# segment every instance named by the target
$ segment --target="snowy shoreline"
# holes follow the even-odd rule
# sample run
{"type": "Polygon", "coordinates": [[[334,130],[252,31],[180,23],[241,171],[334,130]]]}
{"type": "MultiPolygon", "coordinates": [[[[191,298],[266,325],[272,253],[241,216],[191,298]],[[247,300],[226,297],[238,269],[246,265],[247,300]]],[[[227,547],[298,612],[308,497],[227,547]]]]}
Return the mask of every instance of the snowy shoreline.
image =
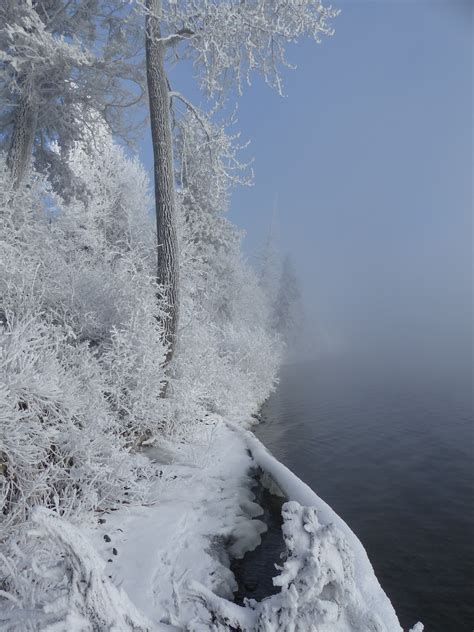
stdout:
{"type": "MultiPolygon", "coordinates": [[[[341,518],[304,483],[271,455],[251,431],[243,430],[233,424],[216,421],[210,423],[199,444],[149,448],[146,455],[156,463],[157,477],[149,492],[156,499],[147,506],[129,506],[103,515],[96,526],[85,529],[83,535],[102,558],[105,568],[103,579],[123,590],[147,623],[143,630],[276,630],[307,630],[312,623],[316,629],[336,632],[357,631],[398,632],[402,630],[392,606],[379,584],[361,543],[341,518]],[[277,583],[282,591],[257,603],[250,601],[242,608],[231,601],[238,586],[230,569],[231,558],[239,558],[260,544],[260,536],[267,528],[258,518],[263,511],[253,500],[251,473],[260,468],[264,473],[263,482],[274,493],[285,496],[290,501],[283,506],[285,543],[292,546],[277,583]]],[[[123,623],[117,629],[136,629],[123,623]]],[[[416,625],[412,632],[421,632],[422,626],[416,625]]]]}
{"type": "MultiPolygon", "coordinates": [[[[193,449],[190,462],[187,445],[173,463],[159,467],[168,468],[162,493],[166,509],[164,517],[161,503],[136,515],[127,511],[126,526],[119,535],[118,524],[123,524],[121,512],[116,512],[109,522],[108,531],[115,529],[117,545],[122,557],[121,566],[114,561],[114,581],[124,588],[134,604],[162,629],[211,630],[307,630],[311,624],[319,624],[318,629],[336,632],[373,630],[391,632],[402,631],[393,607],[380,586],[361,543],[340,517],[303,482],[273,457],[253,433],[234,424],[217,420],[198,450],[193,449]],[[263,510],[253,502],[252,474],[258,468],[264,472],[263,481],[273,493],[281,494],[291,501],[284,506],[285,523],[283,530],[287,543],[301,537],[309,529],[302,516],[317,518],[313,547],[318,549],[319,568],[307,568],[307,562],[315,553],[306,542],[300,542],[300,551],[289,551],[290,577],[280,581],[281,592],[260,602],[241,607],[231,602],[237,586],[229,569],[231,558],[239,558],[260,544],[260,536],[267,527],[258,519],[263,510]]],[[[94,534],[105,558],[113,543],[104,546],[98,533],[94,534]]],[[[412,632],[421,632],[422,627],[419,623],[412,632]]],[[[155,457],[164,459],[162,450],[155,457]]],[[[288,575],[288,568],[280,576],[288,575]]]]}
{"type": "MultiPolygon", "coordinates": [[[[159,446],[145,448],[146,455],[155,469],[155,477],[149,481],[149,501],[141,505],[127,505],[90,517],[88,525],[73,526],[51,511],[40,508],[32,515],[37,528],[31,536],[44,540],[47,551],[60,549],[70,568],[70,586],[66,593],[63,580],[51,592],[52,600],[36,609],[34,629],[44,631],[67,630],[167,631],[186,630],[192,632],[240,630],[244,632],[301,632],[312,629],[324,632],[403,632],[392,605],[380,586],[361,543],[342,519],[301,480],[270,454],[252,432],[216,417],[188,443],[160,442],[159,446]],[[274,583],[280,591],[259,601],[246,600],[241,607],[232,601],[238,587],[230,568],[232,558],[241,558],[259,545],[266,526],[259,518],[263,512],[251,491],[256,471],[261,473],[261,481],[272,493],[284,496],[282,533],[287,550],[286,558],[275,573],[274,583]]],[[[0,614],[0,631],[20,630],[31,614],[19,608],[0,614]]],[[[421,632],[424,627],[418,624],[410,632],[421,632]]]]}

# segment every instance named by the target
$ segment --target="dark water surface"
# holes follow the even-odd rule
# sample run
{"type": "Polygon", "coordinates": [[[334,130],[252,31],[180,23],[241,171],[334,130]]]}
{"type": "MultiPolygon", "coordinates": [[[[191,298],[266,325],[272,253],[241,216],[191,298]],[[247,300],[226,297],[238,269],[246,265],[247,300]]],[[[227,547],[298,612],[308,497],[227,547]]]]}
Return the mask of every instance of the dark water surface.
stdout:
{"type": "Polygon", "coordinates": [[[469,370],[460,377],[408,377],[406,373],[360,370],[340,362],[325,362],[318,365],[291,365],[284,369],[278,389],[264,407],[256,434],[273,453],[307,483],[342,516],[364,544],[380,582],[394,605],[403,627],[407,627],[421,620],[425,625],[425,632],[472,632],[474,628],[473,414],[469,370]]]}
{"type": "Polygon", "coordinates": [[[242,559],[232,559],[231,568],[238,584],[238,590],[234,595],[234,602],[242,605],[246,597],[259,601],[273,594],[280,592],[280,588],[274,586],[272,580],[278,573],[275,568],[275,563],[280,563],[282,554],[286,551],[283,539],[282,530],[283,519],[281,511],[285,500],[272,494],[261,485],[260,481],[256,479],[253,491],[255,495],[255,500],[264,510],[264,514],[257,517],[267,525],[267,530],[261,537],[261,544],[253,551],[247,552],[242,559]]]}

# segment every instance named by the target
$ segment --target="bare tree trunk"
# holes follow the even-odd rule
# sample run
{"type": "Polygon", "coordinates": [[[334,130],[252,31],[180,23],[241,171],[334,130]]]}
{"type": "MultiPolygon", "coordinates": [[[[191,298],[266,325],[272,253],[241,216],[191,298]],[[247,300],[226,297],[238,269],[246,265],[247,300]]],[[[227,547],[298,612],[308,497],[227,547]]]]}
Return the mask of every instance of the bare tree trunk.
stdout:
{"type": "Polygon", "coordinates": [[[37,107],[31,104],[28,95],[23,95],[20,99],[16,109],[15,117],[7,159],[7,164],[17,187],[24,177],[29,167],[32,153],[37,123],[38,112],[37,107]]]}
{"type": "Polygon", "coordinates": [[[167,77],[164,68],[165,45],[160,40],[161,35],[160,26],[161,0],[147,0],[148,15],[146,21],[146,53],[147,75],[152,141],[154,156],[154,171],[157,241],[157,281],[163,288],[163,297],[166,302],[167,313],[163,323],[165,335],[165,340],[168,345],[166,364],[171,360],[175,349],[179,307],[179,299],[178,295],[179,283],[178,255],[177,242],[175,189],[172,139],[170,121],[170,101],[167,77]]]}

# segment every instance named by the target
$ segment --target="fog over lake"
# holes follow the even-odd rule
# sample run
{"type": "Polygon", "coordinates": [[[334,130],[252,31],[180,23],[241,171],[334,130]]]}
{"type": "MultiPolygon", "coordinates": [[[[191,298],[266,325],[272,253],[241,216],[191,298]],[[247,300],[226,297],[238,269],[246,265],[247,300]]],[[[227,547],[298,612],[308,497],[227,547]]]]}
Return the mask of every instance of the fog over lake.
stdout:
{"type": "Polygon", "coordinates": [[[257,101],[245,94],[238,111],[238,123],[243,139],[252,138],[247,154],[255,157],[255,187],[235,190],[230,217],[247,230],[246,249],[255,261],[268,233],[276,200],[276,226],[281,251],[290,253],[300,279],[306,303],[307,319],[320,351],[357,353],[359,358],[430,369],[433,363],[454,368],[470,361],[472,333],[472,123],[471,3],[467,2],[409,2],[405,4],[343,1],[337,4],[343,10],[335,22],[336,34],[319,47],[302,44],[289,54],[298,69],[286,72],[285,98],[281,99],[257,81],[251,90],[257,101]]]}

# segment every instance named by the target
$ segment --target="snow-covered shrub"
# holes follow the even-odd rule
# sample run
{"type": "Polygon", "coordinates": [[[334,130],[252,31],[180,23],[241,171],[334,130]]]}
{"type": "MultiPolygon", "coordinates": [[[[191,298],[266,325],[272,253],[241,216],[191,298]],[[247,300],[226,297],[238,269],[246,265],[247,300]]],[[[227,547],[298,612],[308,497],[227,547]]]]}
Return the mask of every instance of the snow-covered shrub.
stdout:
{"type": "Polygon", "coordinates": [[[0,329],[0,456],[1,460],[0,495],[4,517],[0,531],[0,540],[11,523],[17,523],[25,519],[30,508],[37,504],[60,508],[62,513],[73,514],[80,509],[104,508],[117,501],[127,499],[124,490],[131,480],[136,480],[138,463],[124,451],[118,422],[111,413],[105,397],[106,385],[100,364],[85,344],[71,344],[62,329],[36,315],[7,315],[7,321],[0,329]]]}
{"type": "Polygon", "coordinates": [[[107,398],[113,413],[125,435],[139,441],[161,432],[166,428],[165,405],[160,395],[164,376],[163,365],[165,355],[161,337],[161,331],[157,319],[156,298],[152,283],[142,278],[137,278],[135,288],[138,294],[134,307],[134,313],[125,326],[113,328],[109,340],[101,346],[101,365],[107,376],[108,391],[107,398]]]}
{"type": "MultiPolygon", "coordinates": [[[[147,460],[129,450],[142,437],[157,432],[164,425],[159,408],[164,350],[157,318],[159,314],[153,272],[154,234],[147,217],[148,199],[145,174],[135,162],[127,160],[122,151],[104,139],[95,155],[86,155],[78,146],[70,163],[88,196],[66,202],[51,192],[47,179],[35,174],[15,189],[1,158],[0,165],[0,503],[3,516],[0,525],[0,554],[11,558],[11,541],[36,505],[49,507],[77,522],[88,512],[142,499],[150,466],[147,460]]],[[[0,574],[0,589],[8,584],[14,594],[20,587],[5,569],[0,574]]]]}
{"type": "Polygon", "coordinates": [[[13,547],[12,560],[0,559],[0,566],[16,579],[14,593],[4,589],[5,602],[0,612],[0,628],[5,632],[24,632],[32,630],[40,630],[44,632],[62,632],[67,629],[79,632],[102,632],[107,629],[123,632],[149,632],[154,627],[133,605],[124,591],[114,586],[105,573],[105,564],[77,528],[51,511],[38,506],[32,513],[29,533],[23,533],[22,548],[13,547]]]}
{"type": "Polygon", "coordinates": [[[282,511],[284,522],[282,530],[288,557],[280,569],[281,573],[274,580],[274,584],[281,587],[280,594],[263,601],[258,609],[257,630],[301,631],[315,629],[325,624],[344,629],[384,631],[385,627],[379,617],[374,614],[358,599],[354,578],[354,565],[353,554],[343,535],[333,524],[321,525],[318,520],[316,509],[309,507],[304,507],[293,501],[284,504],[282,511]]]}
{"type": "Polygon", "coordinates": [[[50,191],[46,179],[35,175],[15,190],[3,163],[0,167],[0,411],[0,487],[4,516],[0,537],[15,523],[23,519],[34,504],[58,507],[62,513],[73,515],[82,510],[100,507],[130,498],[138,487],[140,459],[130,455],[126,446],[160,428],[159,398],[164,351],[157,319],[159,312],[151,267],[153,231],[146,223],[147,196],[146,177],[135,162],[127,160],[120,149],[104,141],[96,156],[87,156],[78,147],[71,164],[90,192],[89,201],[73,199],[66,203],[50,191]],[[101,167],[108,185],[101,185],[101,167]],[[109,172],[121,171],[114,181],[109,172]]]}
{"type": "Polygon", "coordinates": [[[76,231],[79,225],[84,239],[90,240],[94,234],[95,246],[102,249],[111,248],[114,252],[137,251],[143,256],[150,256],[155,243],[153,227],[149,214],[151,204],[147,175],[137,158],[130,159],[126,157],[123,150],[115,144],[106,130],[97,125],[93,152],[90,147],[76,145],[69,158],[70,167],[77,181],[81,183],[85,193],[79,196],[82,204],[69,208],[67,213],[61,216],[65,226],[69,225],[72,231],[76,231]],[[71,218],[75,213],[79,213],[79,217],[71,218]]]}
{"type": "Polygon", "coordinates": [[[268,396],[274,384],[280,359],[281,345],[279,338],[271,329],[270,305],[256,278],[256,274],[244,259],[241,250],[242,233],[223,216],[227,209],[230,185],[246,180],[229,139],[222,130],[215,136],[213,128],[205,131],[197,120],[191,116],[182,121],[176,149],[180,165],[178,180],[181,185],[178,196],[179,213],[181,303],[180,328],[175,363],[175,378],[172,384],[180,419],[212,412],[244,422],[268,396]]]}

